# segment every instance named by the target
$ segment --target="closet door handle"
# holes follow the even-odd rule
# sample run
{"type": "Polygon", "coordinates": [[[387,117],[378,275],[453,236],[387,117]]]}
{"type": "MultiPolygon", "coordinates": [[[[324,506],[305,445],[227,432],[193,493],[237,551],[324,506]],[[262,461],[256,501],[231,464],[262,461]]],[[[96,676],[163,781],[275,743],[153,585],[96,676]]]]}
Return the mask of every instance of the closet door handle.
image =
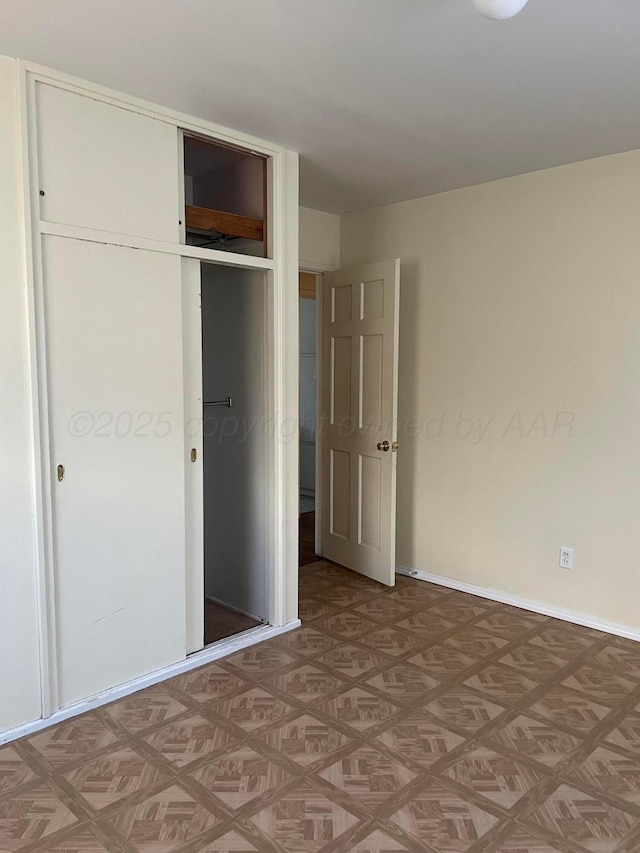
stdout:
{"type": "Polygon", "coordinates": [[[64,465],[60,464],[59,464],[57,467],[57,478],[60,483],[64,478],[65,470],[64,465]]]}
{"type": "Polygon", "coordinates": [[[190,454],[191,462],[195,462],[197,459],[197,452],[196,448],[192,448],[190,454]]]}

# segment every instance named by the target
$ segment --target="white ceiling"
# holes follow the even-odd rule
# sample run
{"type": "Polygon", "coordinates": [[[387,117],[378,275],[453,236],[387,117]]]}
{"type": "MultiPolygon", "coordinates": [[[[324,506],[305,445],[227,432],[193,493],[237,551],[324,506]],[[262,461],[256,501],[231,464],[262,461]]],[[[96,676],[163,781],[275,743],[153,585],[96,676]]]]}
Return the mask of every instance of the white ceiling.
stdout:
{"type": "Polygon", "coordinates": [[[403,200],[574,161],[640,147],[640,0],[532,0],[519,16],[507,22],[489,22],[472,9],[471,0],[2,0],[0,7],[0,53],[29,59],[282,144],[301,152],[301,202],[309,207],[340,212],[403,200]]]}

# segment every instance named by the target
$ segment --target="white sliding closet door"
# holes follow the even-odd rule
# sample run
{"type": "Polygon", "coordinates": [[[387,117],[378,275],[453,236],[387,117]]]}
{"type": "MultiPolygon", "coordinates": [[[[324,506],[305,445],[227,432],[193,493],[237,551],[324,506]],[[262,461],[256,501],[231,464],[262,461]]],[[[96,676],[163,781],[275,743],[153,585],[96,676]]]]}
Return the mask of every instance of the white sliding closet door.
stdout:
{"type": "Polygon", "coordinates": [[[175,126],[133,111],[39,82],[36,86],[36,113],[38,148],[38,203],[41,220],[178,243],[181,214],[178,189],[179,156],[179,137],[175,126]]]}
{"type": "Polygon", "coordinates": [[[168,255],[56,237],[44,237],[43,251],[54,528],[54,569],[60,701],[62,707],[103,690],[125,682],[185,657],[185,515],[182,315],[181,304],[181,259],[168,255]],[[58,465],[65,466],[62,480],[58,476],[58,465]]]}

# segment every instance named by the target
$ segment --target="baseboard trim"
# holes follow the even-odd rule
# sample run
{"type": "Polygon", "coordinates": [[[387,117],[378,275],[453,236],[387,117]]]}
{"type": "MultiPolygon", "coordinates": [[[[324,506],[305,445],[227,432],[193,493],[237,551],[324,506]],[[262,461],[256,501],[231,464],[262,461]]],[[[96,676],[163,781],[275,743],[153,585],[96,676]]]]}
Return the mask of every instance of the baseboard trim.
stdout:
{"type": "Polygon", "coordinates": [[[397,564],[396,573],[434,584],[516,607],[518,608],[597,630],[613,635],[640,642],[640,630],[616,623],[607,621],[591,615],[551,605],[535,600],[526,599],[502,591],[476,585],[448,577],[403,566],[397,564]]]}
{"type": "Polygon", "coordinates": [[[297,619],[279,627],[274,627],[269,625],[252,628],[237,635],[219,641],[198,652],[193,653],[183,660],[59,710],[48,717],[39,719],[0,733],[0,746],[11,741],[36,733],[51,726],[104,705],[170,678],[197,668],[246,648],[301,627],[301,621],[297,619]]]}

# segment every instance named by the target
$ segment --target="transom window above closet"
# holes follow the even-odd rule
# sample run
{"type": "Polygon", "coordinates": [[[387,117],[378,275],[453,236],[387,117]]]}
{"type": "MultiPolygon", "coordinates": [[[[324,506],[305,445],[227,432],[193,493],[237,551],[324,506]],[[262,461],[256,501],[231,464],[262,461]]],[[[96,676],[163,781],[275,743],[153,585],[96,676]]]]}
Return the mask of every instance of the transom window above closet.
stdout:
{"type": "Polygon", "coordinates": [[[266,158],[257,154],[222,145],[200,137],[184,134],[185,241],[188,245],[261,257],[267,257],[266,235],[267,229],[266,158]]]}

